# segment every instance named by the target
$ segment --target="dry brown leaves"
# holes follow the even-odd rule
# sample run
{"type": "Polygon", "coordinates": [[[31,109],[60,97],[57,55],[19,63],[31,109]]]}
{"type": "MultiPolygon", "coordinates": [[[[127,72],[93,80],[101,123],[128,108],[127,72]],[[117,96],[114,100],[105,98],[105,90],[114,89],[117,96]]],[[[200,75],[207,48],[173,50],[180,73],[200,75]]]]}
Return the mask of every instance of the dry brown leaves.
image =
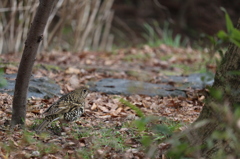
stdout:
{"type": "MultiPolygon", "coordinates": [[[[98,92],[91,92],[87,98],[88,103],[86,108],[86,112],[82,119],[70,124],[64,128],[63,136],[59,136],[53,135],[45,137],[40,137],[37,135],[33,135],[32,141],[27,137],[25,133],[17,129],[13,132],[9,132],[6,127],[9,123],[11,115],[12,96],[5,94],[0,94],[0,127],[1,146],[6,145],[6,147],[0,149],[0,158],[62,158],[67,155],[71,158],[82,158],[83,154],[79,153],[78,150],[85,149],[91,150],[93,156],[100,158],[144,158],[145,155],[143,150],[139,149],[141,146],[140,142],[130,135],[132,130],[126,127],[122,127],[124,123],[128,123],[139,118],[133,110],[119,102],[119,98],[124,98],[142,110],[146,116],[162,116],[167,117],[175,121],[190,123],[196,119],[202,109],[204,96],[198,94],[198,91],[190,90],[186,98],[180,97],[167,97],[161,98],[157,96],[152,97],[140,95],[134,95],[126,97],[118,95],[109,95],[98,92]],[[116,131],[125,136],[124,144],[131,145],[125,150],[119,150],[108,145],[94,149],[96,142],[102,135],[101,130],[108,128],[116,128],[116,131]],[[75,125],[80,126],[78,139],[72,136],[73,129],[71,127],[75,125]],[[90,129],[92,132],[86,136],[81,136],[82,129],[90,129]],[[38,146],[40,140],[43,146],[38,146]],[[51,146],[51,152],[46,151],[51,146]]],[[[62,88],[62,93],[66,93],[81,85],[85,85],[90,81],[97,81],[103,78],[122,78],[127,79],[142,80],[154,83],[155,79],[161,74],[161,70],[169,70],[181,74],[180,69],[171,65],[179,63],[190,66],[197,62],[201,63],[203,60],[200,52],[189,48],[185,49],[173,48],[162,45],[157,48],[152,48],[145,46],[140,49],[133,48],[131,49],[122,49],[115,52],[117,53],[95,52],[72,53],[70,52],[57,52],[45,53],[38,55],[36,63],[38,67],[34,67],[33,74],[37,77],[46,76],[56,81],[62,88]],[[54,65],[62,69],[47,69],[45,64],[54,65]],[[165,61],[160,58],[167,55],[172,56],[165,61]],[[195,56],[188,56],[190,54],[195,56]]],[[[32,98],[28,102],[28,106],[26,122],[27,127],[31,127],[35,122],[36,119],[40,118],[43,111],[55,101],[58,97],[49,100],[32,98]]],[[[4,68],[6,74],[17,73],[17,65],[8,63],[19,63],[19,55],[1,55],[2,63],[5,63],[4,68]]],[[[161,150],[168,147],[167,143],[163,143],[158,146],[161,150]]]]}

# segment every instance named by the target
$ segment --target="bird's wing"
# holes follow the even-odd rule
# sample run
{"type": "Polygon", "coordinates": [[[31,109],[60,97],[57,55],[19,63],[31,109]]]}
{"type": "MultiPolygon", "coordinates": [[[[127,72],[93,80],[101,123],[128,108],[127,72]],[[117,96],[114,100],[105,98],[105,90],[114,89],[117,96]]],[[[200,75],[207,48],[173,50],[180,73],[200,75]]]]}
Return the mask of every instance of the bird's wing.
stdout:
{"type": "Polygon", "coordinates": [[[72,92],[71,92],[67,94],[62,96],[59,100],[51,105],[44,113],[46,115],[58,114],[62,114],[68,112],[71,108],[76,106],[80,107],[84,107],[85,103],[84,100],[81,99],[80,101],[76,100],[73,99],[75,98],[70,95],[74,93],[72,92]]]}
{"type": "Polygon", "coordinates": [[[56,104],[54,103],[44,111],[43,114],[48,114],[53,107],[55,107],[56,104]]]}
{"type": "Polygon", "coordinates": [[[47,115],[60,114],[68,112],[70,109],[70,103],[67,101],[62,100],[58,101],[52,105],[44,112],[46,115],[47,117],[47,115]]]}
{"type": "Polygon", "coordinates": [[[66,101],[67,97],[68,96],[70,96],[68,95],[72,92],[69,93],[62,96],[54,103],[47,109],[46,108],[45,112],[42,113],[45,114],[51,114],[52,111],[58,107],[59,103],[61,103],[65,101],[66,101]]]}

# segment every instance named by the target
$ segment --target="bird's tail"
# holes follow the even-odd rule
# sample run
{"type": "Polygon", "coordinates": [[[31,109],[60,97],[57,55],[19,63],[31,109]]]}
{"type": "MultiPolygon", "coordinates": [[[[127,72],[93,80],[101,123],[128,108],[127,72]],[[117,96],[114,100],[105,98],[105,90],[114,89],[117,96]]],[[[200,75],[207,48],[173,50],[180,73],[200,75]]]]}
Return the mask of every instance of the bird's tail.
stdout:
{"type": "Polygon", "coordinates": [[[44,120],[40,125],[35,128],[35,131],[38,133],[40,133],[43,129],[44,128],[48,125],[51,121],[44,120]]]}

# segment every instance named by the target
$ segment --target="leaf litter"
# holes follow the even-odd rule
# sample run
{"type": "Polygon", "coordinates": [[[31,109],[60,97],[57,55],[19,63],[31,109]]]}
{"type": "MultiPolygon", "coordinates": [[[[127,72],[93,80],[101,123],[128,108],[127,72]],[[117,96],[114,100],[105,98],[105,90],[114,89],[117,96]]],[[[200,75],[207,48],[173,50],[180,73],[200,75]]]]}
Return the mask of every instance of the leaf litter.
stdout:
{"type": "MultiPolygon", "coordinates": [[[[91,92],[87,98],[86,112],[80,119],[75,122],[61,127],[60,134],[56,133],[49,127],[52,131],[38,135],[31,131],[34,127],[43,116],[42,114],[58,97],[50,99],[29,98],[27,107],[26,122],[27,129],[23,131],[16,128],[12,131],[8,129],[11,117],[12,96],[5,93],[0,93],[0,124],[0,134],[1,138],[0,147],[0,158],[63,158],[67,156],[73,158],[147,158],[149,151],[140,140],[146,132],[150,137],[155,133],[147,128],[142,132],[137,129],[132,123],[137,120],[141,119],[137,111],[139,109],[145,116],[165,117],[175,122],[183,123],[187,125],[193,122],[198,116],[203,106],[204,96],[201,92],[203,90],[194,90],[190,89],[186,91],[188,97],[165,97],[161,98],[157,96],[135,95],[126,96],[116,95],[110,95],[99,92],[91,92]],[[138,109],[135,110],[129,105],[120,100],[128,102],[138,109]]],[[[169,72],[179,75],[184,74],[184,70],[178,67],[178,65],[185,65],[193,68],[198,67],[197,64],[202,65],[205,59],[202,52],[189,48],[175,48],[164,45],[154,48],[153,49],[146,45],[141,48],[119,49],[113,53],[107,52],[84,52],[78,53],[54,51],[38,55],[33,71],[34,77],[47,77],[56,81],[62,88],[61,93],[67,93],[82,85],[86,85],[90,81],[96,81],[106,78],[117,78],[144,81],[154,83],[159,83],[157,77],[166,75],[162,72],[169,72]],[[55,66],[49,68],[48,65],[55,66]]],[[[20,61],[19,54],[10,55],[5,54],[0,56],[6,74],[17,73],[17,64],[20,61]]],[[[166,142],[154,142],[156,151],[161,152],[170,147],[166,142]]],[[[164,158],[164,154],[160,154],[154,158],[164,158]]],[[[181,126],[178,131],[184,130],[184,126],[181,126]]],[[[216,67],[211,65],[212,72],[216,67]]]]}

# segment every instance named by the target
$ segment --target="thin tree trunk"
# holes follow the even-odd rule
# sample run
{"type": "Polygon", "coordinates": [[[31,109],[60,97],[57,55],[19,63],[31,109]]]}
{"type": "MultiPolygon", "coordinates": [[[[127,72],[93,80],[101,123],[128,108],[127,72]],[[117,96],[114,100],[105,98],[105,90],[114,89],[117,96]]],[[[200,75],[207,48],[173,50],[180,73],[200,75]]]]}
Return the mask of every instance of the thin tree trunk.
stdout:
{"type": "MultiPolygon", "coordinates": [[[[232,74],[232,72],[240,72],[240,48],[235,45],[232,42],[229,46],[227,51],[220,65],[217,70],[214,83],[212,87],[214,89],[222,91],[223,95],[221,100],[217,100],[210,96],[207,96],[206,104],[203,109],[199,117],[192,125],[191,130],[187,134],[188,140],[191,146],[201,146],[206,145],[207,141],[214,131],[218,130],[219,131],[223,131],[226,129],[220,123],[227,123],[226,119],[223,115],[224,107],[228,107],[230,111],[234,111],[234,104],[240,103],[240,74],[232,74]],[[208,123],[203,126],[195,128],[200,122],[205,120],[208,123]]],[[[199,149],[197,157],[211,158],[214,152],[218,149],[217,145],[218,143],[216,142],[215,146],[212,147],[212,149],[203,148],[199,149]]],[[[237,29],[240,29],[240,17],[238,21],[237,29]]]]}
{"type": "Polygon", "coordinates": [[[27,93],[33,65],[35,60],[38,48],[40,43],[43,38],[43,32],[45,28],[48,18],[50,15],[55,1],[53,0],[40,0],[39,6],[35,16],[32,24],[28,33],[27,39],[25,42],[25,46],[19,67],[17,76],[16,81],[14,94],[13,101],[13,109],[11,122],[11,126],[15,126],[15,125],[19,124],[23,126],[25,122],[26,113],[26,109],[27,93]]]}

